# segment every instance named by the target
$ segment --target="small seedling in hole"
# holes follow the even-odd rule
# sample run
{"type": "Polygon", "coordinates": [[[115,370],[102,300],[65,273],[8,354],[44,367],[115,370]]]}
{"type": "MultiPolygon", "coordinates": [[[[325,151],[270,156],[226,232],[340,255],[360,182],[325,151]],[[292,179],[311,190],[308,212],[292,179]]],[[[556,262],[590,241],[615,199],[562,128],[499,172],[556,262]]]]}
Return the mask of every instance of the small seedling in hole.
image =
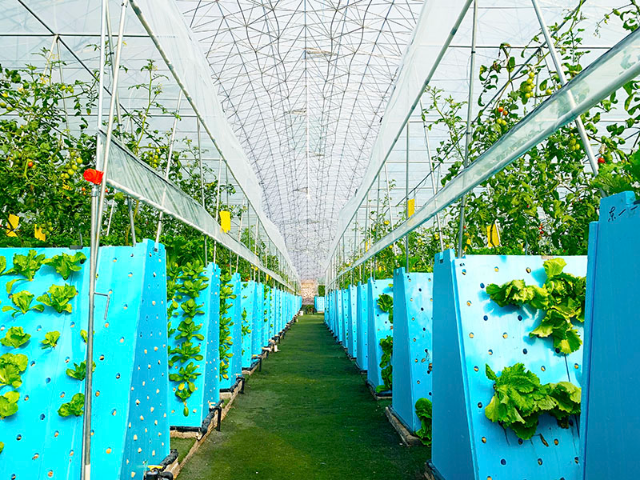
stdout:
{"type": "Polygon", "coordinates": [[[19,314],[25,314],[29,311],[35,311],[40,312],[44,311],[44,305],[37,304],[32,307],[31,304],[35,296],[26,290],[11,295],[11,300],[15,307],[7,305],[2,308],[2,312],[12,312],[12,317],[15,318],[19,314]]]}
{"type": "MultiPolygon", "coordinates": [[[[66,374],[70,377],[81,381],[85,379],[86,375],[86,361],[82,361],[79,365],[74,362],[74,369],[66,369],[66,374]]],[[[93,371],[95,371],[96,364],[93,362],[93,371]]]]}
{"type": "Polygon", "coordinates": [[[60,337],[60,332],[56,331],[52,331],[45,334],[45,339],[41,342],[42,344],[42,349],[46,349],[50,348],[52,349],[56,347],[59,339],[60,337]]]}
{"type": "Polygon", "coordinates": [[[14,388],[20,387],[22,383],[21,374],[26,370],[28,363],[27,355],[6,353],[0,357],[0,387],[10,385],[14,388]]]}
{"type": "Polygon", "coordinates": [[[0,397],[0,418],[5,418],[15,414],[18,410],[18,406],[17,403],[20,397],[20,393],[16,391],[10,391],[1,396],[0,397]]]}
{"type": "Polygon", "coordinates": [[[76,393],[72,398],[70,402],[62,404],[57,413],[62,417],[67,417],[72,415],[79,416],[83,415],[84,411],[84,407],[85,395],[81,393],[76,393]]]}
{"type": "Polygon", "coordinates": [[[32,335],[25,333],[22,327],[10,327],[7,331],[4,338],[0,339],[0,343],[6,347],[18,348],[22,346],[28,342],[32,335]]]}

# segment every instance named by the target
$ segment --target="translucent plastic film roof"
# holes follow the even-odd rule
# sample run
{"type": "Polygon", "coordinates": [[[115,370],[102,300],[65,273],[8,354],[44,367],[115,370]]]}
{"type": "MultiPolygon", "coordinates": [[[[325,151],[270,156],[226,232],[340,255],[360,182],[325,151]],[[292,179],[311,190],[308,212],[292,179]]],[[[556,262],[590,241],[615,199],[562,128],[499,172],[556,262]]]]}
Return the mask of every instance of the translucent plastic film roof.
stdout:
{"type": "Polygon", "coordinates": [[[302,279],[320,277],[331,240],[335,236],[338,213],[360,185],[372,151],[404,52],[411,39],[423,2],[412,0],[384,0],[362,1],[340,0],[273,0],[261,2],[250,0],[177,0],[178,5],[205,51],[224,109],[257,175],[264,193],[263,208],[284,236],[290,256],[302,279]]]}

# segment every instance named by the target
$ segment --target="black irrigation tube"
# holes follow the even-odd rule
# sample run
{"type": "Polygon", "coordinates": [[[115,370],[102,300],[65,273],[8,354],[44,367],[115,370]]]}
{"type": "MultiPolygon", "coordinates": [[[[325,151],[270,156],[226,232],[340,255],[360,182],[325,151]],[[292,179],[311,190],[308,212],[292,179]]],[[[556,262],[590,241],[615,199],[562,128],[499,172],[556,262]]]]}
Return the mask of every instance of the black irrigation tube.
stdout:
{"type": "Polygon", "coordinates": [[[158,480],[162,479],[167,480],[173,480],[174,478],[173,473],[165,471],[167,467],[178,459],[178,449],[171,449],[169,455],[157,466],[161,468],[154,468],[144,473],[144,480],[158,480]]]}

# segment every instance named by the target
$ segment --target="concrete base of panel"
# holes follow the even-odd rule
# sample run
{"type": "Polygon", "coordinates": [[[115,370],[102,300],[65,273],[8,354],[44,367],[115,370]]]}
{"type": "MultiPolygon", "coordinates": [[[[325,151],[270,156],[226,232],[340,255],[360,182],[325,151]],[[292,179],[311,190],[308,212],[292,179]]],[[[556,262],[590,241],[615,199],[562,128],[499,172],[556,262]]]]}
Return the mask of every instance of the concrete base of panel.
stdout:
{"type": "Polygon", "coordinates": [[[406,446],[410,446],[423,445],[421,439],[415,435],[409,430],[406,427],[394,412],[392,408],[388,406],[385,409],[385,414],[392,425],[399,435],[402,441],[406,446]]]}

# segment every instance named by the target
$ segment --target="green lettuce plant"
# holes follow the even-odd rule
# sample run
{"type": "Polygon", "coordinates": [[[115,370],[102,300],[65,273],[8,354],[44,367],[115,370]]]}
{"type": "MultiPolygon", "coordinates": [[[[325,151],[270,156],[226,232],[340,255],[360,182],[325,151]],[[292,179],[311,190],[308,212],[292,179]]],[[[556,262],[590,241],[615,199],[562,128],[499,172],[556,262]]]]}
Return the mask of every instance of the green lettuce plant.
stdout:
{"type": "Polygon", "coordinates": [[[9,391],[0,397],[0,418],[5,418],[15,414],[18,410],[18,405],[17,403],[20,397],[20,393],[16,391],[9,391]]]}
{"type": "Polygon", "coordinates": [[[220,292],[220,329],[219,336],[220,344],[219,348],[220,358],[220,377],[224,379],[229,379],[228,373],[230,361],[234,354],[230,351],[233,344],[233,338],[231,334],[231,328],[234,324],[231,317],[228,313],[232,306],[231,301],[237,297],[233,293],[232,274],[226,273],[221,276],[220,283],[221,283],[220,292]]]}
{"type": "Polygon", "coordinates": [[[5,334],[4,338],[0,339],[0,343],[6,347],[18,348],[24,345],[28,342],[31,337],[31,335],[24,332],[23,327],[14,327],[9,328],[5,334]]]}
{"type": "Polygon", "coordinates": [[[8,275],[19,275],[31,282],[42,265],[46,257],[43,253],[38,255],[35,250],[29,250],[28,255],[15,254],[13,258],[13,267],[5,273],[8,275]]]}
{"type": "Polygon", "coordinates": [[[59,339],[60,337],[60,332],[58,331],[52,331],[45,334],[45,339],[41,342],[42,346],[41,348],[44,349],[52,349],[56,347],[59,339]]]}
{"type": "Polygon", "coordinates": [[[485,367],[487,377],[494,382],[494,394],[490,402],[485,408],[485,414],[488,419],[514,431],[517,436],[524,440],[530,439],[535,435],[540,415],[547,413],[555,417],[562,428],[567,428],[569,416],[580,414],[581,389],[569,382],[550,383],[542,385],[537,375],[525,369],[523,363],[518,363],[510,367],[505,367],[498,377],[489,366],[485,367]]]}
{"type": "Polygon", "coordinates": [[[4,353],[0,358],[0,387],[5,386],[10,386],[14,388],[17,388],[21,386],[22,382],[21,374],[26,370],[28,363],[28,356],[21,354],[4,353]]]}
{"type": "Polygon", "coordinates": [[[171,373],[169,376],[169,380],[178,383],[175,394],[179,399],[183,401],[184,406],[183,415],[188,417],[189,411],[186,401],[195,392],[196,388],[194,380],[202,374],[197,371],[196,364],[192,362],[184,366],[180,367],[178,373],[171,373]]]}
{"type": "Polygon", "coordinates": [[[87,258],[82,252],[76,252],[73,256],[66,253],[61,253],[43,261],[43,264],[52,267],[66,281],[72,273],[80,271],[82,269],[81,264],[85,262],[87,258]]]}
{"type": "Polygon", "coordinates": [[[61,406],[58,410],[58,414],[62,417],[75,416],[82,416],[84,412],[84,407],[85,395],[82,393],[77,393],[72,397],[71,401],[63,404],[61,406]]]}
{"type": "MultiPolygon", "coordinates": [[[[66,370],[66,374],[70,377],[80,381],[83,381],[86,377],[86,361],[83,361],[79,364],[74,363],[74,368],[72,369],[70,368],[66,370]]],[[[93,371],[95,371],[96,365],[93,361],[93,371]]]]}
{"type": "Polygon", "coordinates": [[[393,297],[388,294],[381,294],[377,300],[377,304],[380,309],[381,310],[389,315],[389,320],[390,324],[393,324],[393,297]]]}
{"type": "Polygon", "coordinates": [[[392,386],[392,362],[391,364],[393,348],[393,336],[390,335],[383,338],[379,342],[383,352],[380,363],[381,371],[381,376],[384,384],[376,387],[377,393],[381,392],[391,390],[392,386]]]}
{"type": "Polygon", "coordinates": [[[33,306],[30,306],[35,296],[29,292],[25,290],[11,295],[11,300],[14,306],[7,305],[2,308],[2,312],[12,312],[12,317],[14,318],[20,314],[25,314],[29,311],[35,311],[40,312],[44,311],[44,305],[37,304],[33,306]]]}
{"type": "Polygon", "coordinates": [[[416,436],[420,439],[425,446],[431,446],[432,442],[432,402],[427,398],[419,398],[415,405],[415,411],[421,422],[421,428],[416,432],[416,436]]]}
{"type": "Polygon", "coordinates": [[[53,285],[49,288],[48,293],[44,294],[36,299],[45,305],[53,308],[56,312],[61,313],[65,312],[72,313],[72,306],[70,302],[78,293],[75,287],[67,284],[63,286],[53,285]]]}
{"type": "Polygon", "coordinates": [[[547,278],[542,287],[534,285],[526,285],[524,280],[513,280],[502,285],[491,284],[487,286],[486,290],[492,300],[502,307],[509,305],[520,307],[527,305],[538,310],[543,310],[545,314],[540,323],[529,335],[543,338],[552,337],[554,348],[565,354],[577,351],[581,347],[582,341],[577,330],[573,325],[572,321],[583,322],[586,296],[586,278],[576,276],[562,272],[567,263],[561,258],[544,261],[544,267],[547,278]]]}

